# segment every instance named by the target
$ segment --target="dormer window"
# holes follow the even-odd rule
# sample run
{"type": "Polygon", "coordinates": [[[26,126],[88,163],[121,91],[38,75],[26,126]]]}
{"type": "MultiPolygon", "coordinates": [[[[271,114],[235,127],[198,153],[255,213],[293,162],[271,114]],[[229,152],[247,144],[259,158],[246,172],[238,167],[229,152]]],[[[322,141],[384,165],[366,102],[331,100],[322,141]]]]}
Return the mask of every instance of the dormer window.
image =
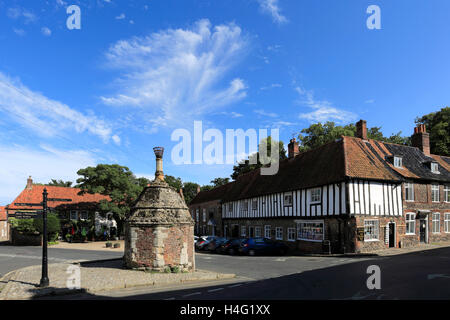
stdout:
{"type": "Polygon", "coordinates": [[[398,168],[402,168],[402,157],[394,156],[394,167],[398,168]]]}
{"type": "Polygon", "coordinates": [[[439,168],[438,163],[434,162],[431,162],[431,172],[434,173],[439,174],[440,172],[439,173],[439,168]]]}

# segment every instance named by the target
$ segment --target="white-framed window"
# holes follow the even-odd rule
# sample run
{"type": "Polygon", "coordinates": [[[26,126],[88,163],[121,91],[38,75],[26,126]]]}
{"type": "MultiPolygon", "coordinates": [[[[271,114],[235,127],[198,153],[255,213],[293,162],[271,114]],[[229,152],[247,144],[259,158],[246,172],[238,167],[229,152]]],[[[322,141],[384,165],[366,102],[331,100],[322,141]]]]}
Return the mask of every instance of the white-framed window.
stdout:
{"type": "Polygon", "coordinates": [[[269,225],[265,225],[264,228],[264,236],[265,238],[269,238],[270,240],[271,236],[271,226],[269,225]]]}
{"type": "Polygon", "coordinates": [[[444,216],[444,228],[446,233],[450,233],[450,213],[445,213],[444,216]]]}
{"type": "Polygon", "coordinates": [[[283,228],[281,227],[276,227],[276,240],[283,240],[283,228]]]}
{"type": "Polygon", "coordinates": [[[284,196],[284,206],[292,206],[293,202],[293,197],[292,193],[285,193],[284,196]]]}
{"type": "Polygon", "coordinates": [[[401,168],[402,168],[402,157],[396,157],[395,155],[394,160],[394,167],[401,168]]]}
{"type": "Polygon", "coordinates": [[[244,237],[245,239],[246,235],[246,226],[241,226],[241,237],[244,237]]]}
{"type": "Polygon", "coordinates": [[[89,216],[88,218],[88,212],[86,211],[81,211],[81,217],[80,215],[81,220],[88,220],[89,216]]]}
{"type": "Polygon", "coordinates": [[[322,220],[308,220],[310,221],[304,220],[306,221],[300,221],[297,225],[297,239],[301,240],[310,241],[323,241],[324,239],[324,221],[322,220]]]}
{"type": "Polygon", "coordinates": [[[412,183],[405,183],[405,200],[408,201],[414,201],[414,184],[412,183]]]}
{"type": "Polygon", "coordinates": [[[444,201],[446,202],[450,202],[450,185],[444,185],[444,201]]]}
{"type": "Polygon", "coordinates": [[[440,172],[439,173],[439,168],[438,163],[434,162],[432,162],[431,165],[431,169],[432,173],[434,173],[439,174],[440,172]]]}
{"type": "Polygon", "coordinates": [[[258,203],[256,199],[254,200],[252,200],[252,210],[257,210],[257,207],[258,203]]]}
{"type": "Polygon", "coordinates": [[[409,235],[415,234],[415,214],[413,213],[406,213],[406,234],[411,234],[409,235]]]}
{"type": "Polygon", "coordinates": [[[432,202],[439,202],[439,185],[437,184],[432,184],[431,189],[432,202]]]}
{"type": "Polygon", "coordinates": [[[364,220],[364,241],[378,241],[379,239],[379,221],[377,220],[364,220]]]}
{"type": "Polygon", "coordinates": [[[206,210],[204,207],[202,214],[203,212],[203,222],[206,222],[206,210]]]}
{"type": "Polygon", "coordinates": [[[245,200],[241,202],[241,206],[242,212],[248,212],[248,200],[245,200]]]}
{"type": "Polygon", "coordinates": [[[196,222],[199,222],[199,209],[196,209],[196,222]]]}
{"type": "Polygon", "coordinates": [[[262,230],[261,227],[255,227],[254,230],[255,237],[261,237],[262,230]]]}
{"type": "Polygon", "coordinates": [[[288,241],[295,241],[296,239],[296,229],[294,228],[289,228],[287,229],[288,241]]]}
{"type": "Polygon", "coordinates": [[[204,224],[202,227],[202,234],[205,235],[206,235],[206,227],[204,224]]]}
{"type": "Polygon", "coordinates": [[[321,201],[321,188],[313,188],[315,189],[311,189],[310,194],[310,202],[313,203],[317,203],[321,201]]]}
{"type": "Polygon", "coordinates": [[[440,233],[440,213],[433,213],[432,216],[432,227],[433,233],[440,233]]]}
{"type": "Polygon", "coordinates": [[[233,212],[233,207],[231,203],[229,203],[228,206],[228,212],[231,213],[233,212]]]}
{"type": "Polygon", "coordinates": [[[73,210],[71,211],[70,212],[70,220],[78,220],[78,211],[73,210]]]}

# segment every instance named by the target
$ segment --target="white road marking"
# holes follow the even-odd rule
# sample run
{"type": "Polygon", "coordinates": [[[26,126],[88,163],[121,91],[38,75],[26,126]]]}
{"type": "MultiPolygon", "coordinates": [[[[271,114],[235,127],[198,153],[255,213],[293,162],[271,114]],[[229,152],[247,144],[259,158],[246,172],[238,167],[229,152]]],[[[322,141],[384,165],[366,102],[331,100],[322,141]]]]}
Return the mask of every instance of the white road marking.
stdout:
{"type": "Polygon", "coordinates": [[[214,292],[219,291],[225,289],[223,288],[218,288],[214,289],[208,290],[208,292],[214,292]]]}
{"type": "Polygon", "coordinates": [[[175,298],[173,297],[169,298],[163,300],[175,300],[175,298]]]}
{"type": "MultiPolygon", "coordinates": [[[[42,258],[42,256],[30,256],[26,255],[8,254],[1,254],[0,252],[0,257],[20,258],[31,259],[36,259],[41,260],[42,258]]],[[[53,258],[51,257],[47,259],[49,260],[56,261],[71,261],[67,259],[53,258]]]]}
{"type": "Polygon", "coordinates": [[[237,287],[243,285],[241,284],[235,284],[227,287],[232,288],[237,287]]]}
{"type": "Polygon", "coordinates": [[[427,277],[428,280],[431,280],[437,278],[450,278],[450,276],[449,275],[441,274],[429,274],[427,277]]]}
{"type": "Polygon", "coordinates": [[[183,297],[187,297],[195,295],[199,295],[202,293],[200,292],[196,292],[194,293],[188,294],[186,295],[181,296],[183,297]]]}

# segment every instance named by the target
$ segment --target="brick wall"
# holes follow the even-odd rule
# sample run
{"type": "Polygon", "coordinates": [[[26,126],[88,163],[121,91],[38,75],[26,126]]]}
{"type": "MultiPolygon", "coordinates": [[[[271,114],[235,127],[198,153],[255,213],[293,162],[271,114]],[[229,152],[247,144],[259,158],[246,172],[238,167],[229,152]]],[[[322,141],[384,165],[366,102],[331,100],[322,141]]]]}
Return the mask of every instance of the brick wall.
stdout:
{"type": "Polygon", "coordinates": [[[214,235],[222,237],[224,235],[223,233],[222,210],[221,205],[219,200],[214,200],[199,204],[189,205],[189,211],[191,215],[195,222],[194,230],[194,234],[199,236],[208,235],[213,235],[213,228],[214,230],[214,235]],[[210,220],[210,213],[212,213],[212,217],[216,223],[215,230],[214,226],[208,225],[208,221],[210,220]],[[207,210],[206,211],[206,221],[203,220],[203,209],[207,210]],[[196,212],[197,208],[199,211],[199,221],[196,220],[196,212]]]}
{"type": "Polygon", "coordinates": [[[8,241],[9,239],[9,229],[8,222],[6,221],[0,221],[0,241],[8,241]]]}

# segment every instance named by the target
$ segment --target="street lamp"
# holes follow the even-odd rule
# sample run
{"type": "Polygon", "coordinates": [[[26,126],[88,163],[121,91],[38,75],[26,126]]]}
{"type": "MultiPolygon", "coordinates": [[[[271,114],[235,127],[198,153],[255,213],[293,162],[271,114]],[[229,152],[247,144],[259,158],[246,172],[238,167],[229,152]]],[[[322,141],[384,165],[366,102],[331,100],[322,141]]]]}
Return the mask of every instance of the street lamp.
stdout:
{"type": "Polygon", "coordinates": [[[40,282],[40,287],[48,287],[49,285],[48,272],[48,266],[47,245],[47,198],[48,194],[46,188],[44,188],[43,195],[43,217],[42,215],[43,223],[43,243],[42,264],[42,276],[40,282]]]}

